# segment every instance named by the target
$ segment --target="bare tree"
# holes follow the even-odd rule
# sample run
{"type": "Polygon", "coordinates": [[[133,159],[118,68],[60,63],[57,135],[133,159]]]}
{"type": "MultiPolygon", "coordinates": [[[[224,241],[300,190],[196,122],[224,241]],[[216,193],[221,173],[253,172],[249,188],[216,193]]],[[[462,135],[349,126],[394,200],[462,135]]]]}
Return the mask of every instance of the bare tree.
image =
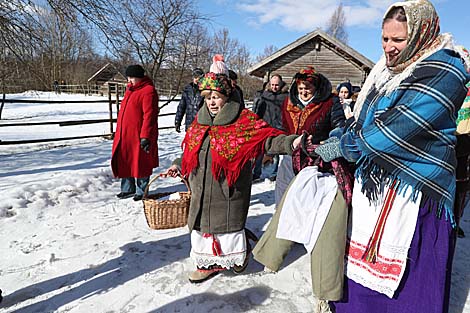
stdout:
{"type": "Polygon", "coordinates": [[[260,62],[264,59],[272,55],[278,51],[278,49],[276,46],[272,45],[269,45],[264,48],[263,52],[256,57],[256,62],[260,62]]]}
{"type": "Polygon", "coordinates": [[[330,18],[325,31],[328,34],[342,42],[347,44],[348,40],[348,35],[345,28],[346,19],[343,5],[344,4],[340,3],[330,18]]]}
{"type": "Polygon", "coordinates": [[[89,32],[83,27],[64,15],[60,15],[46,6],[41,7],[31,1],[13,0],[8,4],[0,3],[0,26],[1,30],[0,43],[3,48],[0,52],[2,56],[0,62],[2,62],[2,68],[6,69],[6,74],[0,76],[11,84],[16,85],[20,84],[26,88],[43,89],[50,89],[53,79],[84,81],[90,73],[85,72],[91,60],[97,60],[96,54],[94,55],[89,32]]]}
{"type": "MultiPolygon", "coordinates": [[[[37,29],[40,25],[35,17],[36,15],[36,7],[31,5],[30,1],[12,1],[8,2],[4,1],[0,2],[0,46],[2,47],[0,63],[1,67],[0,76],[3,86],[10,83],[21,71],[21,67],[18,62],[23,54],[30,54],[34,52],[34,44],[38,42],[39,38],[33,30],[37,29]]],[[[31,72],[30,76],[36,76],[36,72],[31,72]]]]}
{"type": "Polygon", "coordinates": [[[131,59],[143,65],[150,77],[156,81],[159,88],[178,92],[181,85],[181,78],[185,70],[196,62],[202,42],[200,22],[205,18],[197,12],[195,4],[192,0],[136,0],[132,2],[114,1],[108,1],[108,8],[111,12],[107,19],[107,24],[100,27],[107,33],[106,42],[107,46],[113,48],[108,50],[118,59],[131,59]],[[198,35],[194,41],[192,36],[194,31],[198,35]]]}
{"type": "MultiPolygon", "coordinates": [[[[2,65],[8,63],[8,78],[17,81],[29,76],[46,89],[54,79],[84,81],[90,68],[94,67],[93,73],[111,58],[115,64],[123,70],[126,65],[133,63],[139,63],[143,65],[149,76],[157,82],[157,87],[168,90],[175,94],[179,92],[193,68],[200,67],[207,70],[215,53],[224,54],[228,66],[239,73],[239,80],[242,85],[246,71],[250,64],[250,56],[247,48],[236,39],[230,38],[228,30],[224,29],[211,35],[204,24],[209,18],[198,12],[196,2],[192,0],[135,0],[131,3],[114,0],[45,0],[42,7],[37,6],[35,0],[10,0],[8,4],[4,1],[0,2],[0,61],[2,65]],[[101,44],[101,56],[94,52],[96,40],[101,44]],[[15,69],[16,77],[11,75],[11,69],[15,69]]],[[[24,83],[32,88],[38,88],[38,84],[24,83]]],[[[0,78],[5,77],[0,71],[0,78]]]]}
{"type": "Polygon", "coordinates": [[[210,65],[211,55],[211,45],[212,39],[208,33],[207,29],[201,25],[195,25],[190,34],[186,39],[187,51],[187,68],[193,69],[197,67],[201,68],[207,71],[210,65]]]}
{"type": "Polygon", "coordinates": [[[237,39],[230,37],[229,30],[226,28],[214,32],[211,48],[211,57],[216,54],[222,54],[224,57],[226,65],[232,70],[238,73],[238,84],[243,89],[245,94],[250,95],[252,86],[248,79],[247,69],[251,66],[251,57],[248,49],[244,44],[240,43],[237,39]]]}

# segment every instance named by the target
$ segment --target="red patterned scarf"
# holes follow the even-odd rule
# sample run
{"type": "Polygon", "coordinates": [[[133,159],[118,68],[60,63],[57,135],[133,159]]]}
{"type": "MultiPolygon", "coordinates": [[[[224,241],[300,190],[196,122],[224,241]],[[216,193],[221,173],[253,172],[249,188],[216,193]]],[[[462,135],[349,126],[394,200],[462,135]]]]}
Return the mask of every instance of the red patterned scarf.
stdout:
{"type": "Polygon", "coordinates": [[[205,136],[208,134],[210,138],[210,148],[212,156],[212,172],[216,180],[220,179],[222,172],[227,180],[228,185],[232,186],[237,180],[241,170],[246,164],[250,160],[254,159],[264,153],[264,145],[267,138],[283,134],[283,132],[272,127],[267,123],[251,111],[244,109],[237,120],[233,123],[228,125],[216,126],[202,125],[195,121],[187,131],[182,144],[183,151],[182,168],[182,175],[187,176],[198,167],[198,155],[205,136]]]}

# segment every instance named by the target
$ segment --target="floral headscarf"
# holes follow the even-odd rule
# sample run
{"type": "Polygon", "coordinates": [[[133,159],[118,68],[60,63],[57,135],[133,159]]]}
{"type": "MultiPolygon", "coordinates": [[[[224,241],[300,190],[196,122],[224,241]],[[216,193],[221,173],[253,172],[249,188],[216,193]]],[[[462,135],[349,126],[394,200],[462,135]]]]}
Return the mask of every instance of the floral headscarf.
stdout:
{"type": "Polygon", "coordinates": [[[298,84],[302,81],[307,81],[311,83],[315,86],[317,86],[318,79],[319,81],[318,75],[314,67],[312,66],[306,66],[308,67],[302,69],[297,73],[296,73],[294,77],[296,84],[298,84]]]}
{"type": "Polygon", "coordinates": [[[432,4],[426,0],[410,0],[412,1],[397,2],[391,5],[384,15],[384,19],[391,10],[396,7],[403,7],[407,20],[408,35],[406,48],[401,51],[397,60],[394,66],[389,67],[389,69],[396,73],[400,73],[410,64],[414,62],[429,50],[440,44],[441,39],[439,36],[440,31],[439,18],[432,4]]]}
{"type": "Polygon", "coordinates": [[[208,90],[212,91],[216,91],[226,96],[230,95],[232,90],[231,86],[226,75],[213,73],[214,72],[209,72],[199,79],[198,86],[200,91],[208,90]]]}

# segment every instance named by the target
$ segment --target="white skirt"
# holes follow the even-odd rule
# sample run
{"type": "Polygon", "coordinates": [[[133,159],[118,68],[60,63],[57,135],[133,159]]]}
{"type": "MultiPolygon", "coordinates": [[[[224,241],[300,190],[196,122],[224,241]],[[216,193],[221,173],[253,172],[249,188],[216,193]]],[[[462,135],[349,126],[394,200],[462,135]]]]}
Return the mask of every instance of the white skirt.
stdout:
{"type": "Polygon", "coordinates": [[[197,267],[202,268],[206,268],[212,265],[217,265],[229,269],[235,265],[240,266],[244,263],[247,253],[247,248],[245,232],[244,230],[236,232],[224,234],[205,234],[194,229],[191,233],[191,251],[190,256],[195,262],[197,267]]]}

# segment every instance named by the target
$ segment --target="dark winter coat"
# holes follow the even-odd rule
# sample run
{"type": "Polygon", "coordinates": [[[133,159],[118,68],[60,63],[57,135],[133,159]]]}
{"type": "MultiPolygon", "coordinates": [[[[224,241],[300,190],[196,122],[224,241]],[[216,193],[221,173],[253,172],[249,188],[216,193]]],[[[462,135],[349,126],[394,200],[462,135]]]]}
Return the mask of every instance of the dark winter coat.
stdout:
{"type": "Polygon", "coordinates": [[[120,178],[132,177],[137,178],[149,177],[153,169],[158,166],[158,148],[157,144],[158,130],[158,95],[152,82],[148,77],[144,77],[142,81],[133,86],[129,84],[121,104],[120,110],[118,114],[117,127],[113,143],[111,164],[114,176],[120,178]],[[147,154],[140,146],[140,139],[145,138],[150,139],[150,150],[147,154]]]}
{"type": "Polygon", "coordinates": [[[302,126],[298,125],[292,125],[292,117],[287,110],[288,103],[290,102],[295,106],[302,108],[301,103],[298,97],[297,83],[294,80],[290,88],[289,95],[285,100],[282,106],[282,118],[284,130],[289,134],[301,134],[305,131],[312,135],[312,143],[317,144],[326,139],[329,138],[329,132],[335,128],[344,126],[345,120],[344,112],[338,98],[332,94],[332,87],[330,82],[326,77],[321,74],[316,74],[320,76],[320,81],[313,98],[310,101],[308,105],[299,112],[300,118],[304,123],[302,126]],[[307,113],[309,106],[317,105],[318,103],[322,103],[322,105],[332,105],[325,117],[317,120],[307,113]]]}
{"type": "MultiPolygon", "coordinates": [[[[212,173],[212,159],[210,147],[209,136],[205,136],[199,153],[198,168],[189,175],[189,184],[192,192],[188,224],[190,230],[197,230],[207,233],[215,234],[235,232],[244,229],[250,203],[252,179],[252,163],[248,162],[241,171],[237,180],[233,186],[229,187],[225,178],[220,178],[217,182],[212,173]]],[[[201,108],[197,116],[198,122],[204,125],[226,125],[236,122],[241,112],[240,104],[232,101],[227,103],[212,120],[206,105],[201,108]]],[[[292,154],[292,141],[298,136],[278,135],[280,136],[268,138],[265,144],[265,150],[271,154],[292,154]]],[[[179,159],[176,163],[181,163],[179,159]]]]}
{"type": "Polygon", "coordinates": [[[467,134],[463,134],[461,135],[457,135],[456,153],[457,161],[456,175],[457,183],[457,192],[463,193],[470,189],[469,183],[469,179],[468,162],[468,158],[470,154],[470,136],[467,134]]]}
{"type": "Polygon", "coordinates": [[[193,121],[198,111],[203,103],[203,98],[201,95],[197,85],[191,82],[191,83],[185,86],[182,93],[182,97],[178,105],[175,118],[175,125],[181,125],[182,120],[184,115],[186,115],[185,120],[185,130],[187,130],[193,121]]]}
{"type": "Polygon", "coordinates": [[[245,108],[246,106],[244,100],[244,95],[242,89],[237,85],[236,85],[232,93],[232,100],[234,100],[238,102],[242,105],[242,108],[245,108]]]}
{"type": "Polygon", "coordinates": [[[273,127],[279,129],[283,130],[281,108],[282,110],[282,105],[288,95],[288,89],[286,84],[282,80],[279,92],[272,92],[270,85],[267,90],[263,91],[260,96],[253,109],[254,112],[269,124],[273,127]]]}

